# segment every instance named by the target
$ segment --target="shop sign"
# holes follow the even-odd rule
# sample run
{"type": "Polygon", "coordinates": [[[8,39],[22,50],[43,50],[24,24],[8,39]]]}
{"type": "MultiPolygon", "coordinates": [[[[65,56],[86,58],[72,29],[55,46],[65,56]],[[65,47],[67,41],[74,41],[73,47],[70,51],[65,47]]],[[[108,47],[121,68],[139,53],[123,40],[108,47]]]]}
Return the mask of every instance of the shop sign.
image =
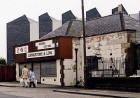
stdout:
{"type": "Polygon", "coordinates": [[[29,52],[28,51],[28,46],[23,46],[19,47],[16,47],[15,50],[15,54],[21,54],[29,52]]]}
{"type": "Polygon", "coordinates": [[[53,49],[54,50],[49,50],[43,51],[33,52],[27,53],[27,58],[36,58],[43,57],[54,56],[55,54],[55,50],[53,49]]]}
{"type": "Polygon", "coordinates": [[[35,47],[36,46],[38,50],[44,49],[55,48],[55,43],[53,43],[53,40],[46,40],[48,41],[43,41],[35,43],[35,47]]]}

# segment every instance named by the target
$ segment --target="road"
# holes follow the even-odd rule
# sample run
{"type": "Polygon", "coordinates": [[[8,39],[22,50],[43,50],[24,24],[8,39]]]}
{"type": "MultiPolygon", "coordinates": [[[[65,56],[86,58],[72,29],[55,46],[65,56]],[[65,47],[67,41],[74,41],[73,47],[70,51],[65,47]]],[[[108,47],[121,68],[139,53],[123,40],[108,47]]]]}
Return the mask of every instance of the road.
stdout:
{"type": "MultiPolygon", "coordinates": [[[[77,90],[77,93],[78,94],[69,93],[65,92],[61,92],[61,90],[57,89],[56,90],[60,91],[58,92],[54,91],[55,89],[56,88],[31,88],[15,87],[2,87],[1,85],[0,90],[0,98],[140,98],[140,93],[134,93],[126,92],[112,91],[96,90],[77,90]],[[80,93],[78,93],[78,92],[82,92],[82,94],[80,93]],[[89,93],[91,94],[86,94],[89,93]]],[[[68,91],[69,91],[69,89],[65,90],[68,91]]],[[[73,90],[71,89],[71,91],[75,91],[73,90]]]]}

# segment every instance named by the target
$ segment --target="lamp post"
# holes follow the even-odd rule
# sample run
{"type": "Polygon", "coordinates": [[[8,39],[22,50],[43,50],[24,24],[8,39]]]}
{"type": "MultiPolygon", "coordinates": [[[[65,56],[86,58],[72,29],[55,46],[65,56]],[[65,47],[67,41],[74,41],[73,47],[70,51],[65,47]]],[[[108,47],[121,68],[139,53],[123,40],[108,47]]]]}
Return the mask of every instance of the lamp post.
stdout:
{"type": "Polygon", "coordinates": [[[75,59],[76,67],[76,88],[78,85],[78,72],[77,63],[77,59],[78,53],[77,55],[78,51],[78,48],[75,48],[75,52],[76,60],[75,59]]]}
{"type": "Polygon", "coordinates": [[[85,35],[86,37],[85,31],[86,33],[85,26],[85,22],[84,9],[84,0],[81,0],[82,14],[82,19],[83,33],[83,44],[84,58],[84,87],[87,87],[87,79],[88,73],[86,61],[86,42],[85,35]]]}

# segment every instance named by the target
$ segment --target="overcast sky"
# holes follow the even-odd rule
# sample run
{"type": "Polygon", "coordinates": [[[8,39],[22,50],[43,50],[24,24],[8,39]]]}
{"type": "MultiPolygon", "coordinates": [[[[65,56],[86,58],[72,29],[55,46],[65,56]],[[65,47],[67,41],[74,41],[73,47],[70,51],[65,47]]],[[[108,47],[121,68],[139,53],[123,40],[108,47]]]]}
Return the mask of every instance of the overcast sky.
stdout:
{"type": "MultiPolygon", "coordinates": [[[[71,9],[75,16],[81,18],[81,0],[0,0],[0,35],[0,57],[2,57],[6,58],[6,23],[7,23],[25,14],[26,16],[35,20],[38,21],[38,16],[48,11],[49,15],[57,19],[61,19],[61,14],[71,9]]],[[[96,7],[102,16],[106,16],[111,14],[111,12],[112,8],[113,8],[119,5],[119,4],[123,4],[126,9],[130,15],[131,14],[138,13],[140,10],[140,0],[84,0],[85,2],[85,9],[86,11],[95,7],[96,7]]]]}

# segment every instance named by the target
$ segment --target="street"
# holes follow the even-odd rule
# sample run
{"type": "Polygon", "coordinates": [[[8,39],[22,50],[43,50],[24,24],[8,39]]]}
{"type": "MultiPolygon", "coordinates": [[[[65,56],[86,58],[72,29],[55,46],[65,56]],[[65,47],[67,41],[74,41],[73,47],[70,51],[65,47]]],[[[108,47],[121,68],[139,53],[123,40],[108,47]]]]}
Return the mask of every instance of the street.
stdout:
{"type": "Polygon", "coordinates": [[[0,89],[0,98],[140,98],[140,93],[124,92],[115,91],[99,90],[92,90],[76,89],[63,89],[59,88],[61,89],[55,88],[31,88],[15,87],[5,87],[1,86],[0,89]],[[77,93],[72,93],[75,92],[77,93]]]}

